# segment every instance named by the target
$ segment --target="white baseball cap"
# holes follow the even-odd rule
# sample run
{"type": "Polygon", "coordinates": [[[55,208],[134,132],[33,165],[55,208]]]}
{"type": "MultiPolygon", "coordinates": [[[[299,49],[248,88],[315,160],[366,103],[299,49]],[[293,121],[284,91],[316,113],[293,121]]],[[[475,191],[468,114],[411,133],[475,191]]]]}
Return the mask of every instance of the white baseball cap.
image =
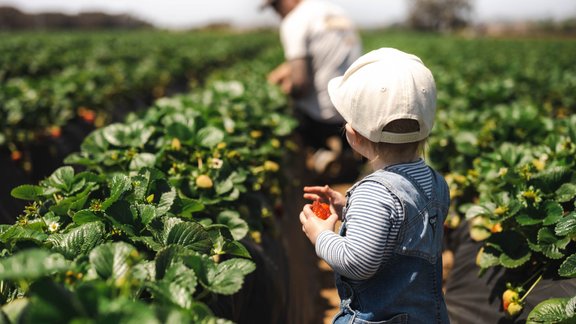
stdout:
{"type": "Polygon", "coordinates": [[[420,141],[429,136],[433,126],[436,107],[436,87],[432,73],[417,56],[391,48],[381,48],[363,55],[352,64],[342,76],[334,78],[328,84],[329,95],[335,107],[345,120],[354,130],[373,142],[400,143],[407,143],[420,141]],[[412,119],[418,122],[419,128],[418,132],[404,133],[395,133],[383,130],[386,125],[392,121],[399,119],[412,119]]]}

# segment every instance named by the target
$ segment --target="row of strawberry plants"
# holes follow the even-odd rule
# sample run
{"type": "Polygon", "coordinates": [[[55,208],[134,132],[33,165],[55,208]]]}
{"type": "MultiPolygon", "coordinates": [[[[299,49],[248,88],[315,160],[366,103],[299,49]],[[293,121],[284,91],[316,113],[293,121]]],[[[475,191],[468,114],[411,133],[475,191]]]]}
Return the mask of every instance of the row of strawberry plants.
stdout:
{"type": "MultiPolygon", "coordinates": [[[[60,137],[62,127],[72,119],[80,119],[101,126],[109,122],[122,106],[132,107],[133,102],[142,98],[161,98],[171,86],[185,87],[202,81],[210,71],[227,66],[257,53],[270,40],[264,34],[210,33],[174,33],[147,31],[145,32],[85,33],[68,33],[40,34],[28,33],[3,36],[6,41],[1,46],[4,59],[11,59],[1,67],[2,85],[0,92],[0,150],[8,148],[15,160],[25,159],[30,144],[47,137],[60,137]],[[215,43],[208,47],[204,46],[209,41],[215,43]]],[[[32,165],[24,162],[24,166],[28,171],[32,165]]]]}
{"type": "MultiPolygon", "coordinates": [[[[483,243],[483,248],[478,252],[477,264],[482,276],[488,269],[501,267],[517,274],[523,274],[505,287],[497,287],[497,291],[503,291],[504,311],[512,319],[520,314],[524,300],[543,277],[553,280],[576,278],[576,213],[576,165],[574,158],[576,151],[576,101],[572,93],[576,85],[576,68],[572,62],[576,44],[568,40],[459,39],[446,37],[434,37],[424,40],[420,36],[392,35],[386,37],[376,34],[368,38],[368,45],[386,43],[418,54],[431,68],[434,73],[438,89],[438,108],[437,125],[429,143],[429,159],[436,167],[444,172],[451,188],[453,210],[448,221],[447,226],[459,226],[461,218],[466,217],[472,239],[483,243]]],[[[541,302],[528,316],[528,322],[560,322],[574,317],[576,294],[574,298],[552,299],[541,302]]]]}
{"type": "MultiPolygon", "coordinates": [[[[504,310],[511,318],[519,315],[523,307],[523,303],[533,288],[544,278],[560,279],[576,278],[576,114],[569,118],[553,121],[554,128],[541,144],[503,143],[493,152],[478,157],[461,185],[472,186],[478,193],[478,201],[462,208],[470,224],[470,234],[474,240],[483,241],[483,246],[478,252],[476,262],[483,272],[490,268],[501,267],[521,274],[508,283],[502,297],[504,310]]],[[[528,320],[535,322],[559,322],[573,320],[576,302],[576,294],[571,298],[559,298],[542,302],[529,313],[528,320]]]]}
{"type": "Polygon", "coordinates": [[[23,185],[12,190],[14,197],[31,201],[15,225],[0,225],[0,244],[2,248],[0,292],[3,317],[13,322],[67,322],[78,320],[163,323],[167,322],[224,323],[229,321],[216,316],[210,306],[218,296],[232,295],[240,290],[246,277],[256,269],[245,244],[258,241],[265,232],[273,232],[275,208],[279,202],[282,187],[280,169],[282,154],[290,145],[287,139],[295,127],[295,121],[285,114],[286,99],[277,88],[268,85],[263,76],[269,67],[254,60],[220,74],[221,80],[236,74],[235,69],[252,72],[242,75],[242,81],[209,81],[205,87],[188,94],[159,100],[144,112],[131,114],[124,122],[111,124],[94,131],[85,139],[79,152],[68,157],[67,163],[37,185],[23,185]]]}

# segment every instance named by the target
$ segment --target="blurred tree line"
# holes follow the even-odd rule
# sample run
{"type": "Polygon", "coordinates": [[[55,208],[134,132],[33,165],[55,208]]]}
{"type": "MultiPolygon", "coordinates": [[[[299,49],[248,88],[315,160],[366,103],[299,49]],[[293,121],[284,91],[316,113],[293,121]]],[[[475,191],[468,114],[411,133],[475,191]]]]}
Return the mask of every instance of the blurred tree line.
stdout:
{"type": "MultiPolygon", "coordinates": [[[[406,19],[406,25],[411,29],[423,31],[446,32],[452,32],[461,30],[472,27],[478,31],[485,30],[487,25],[473,26],[473,22],[474,0],[407,0],[409,7],[408,15],[406,19]]],[[[533,35],[544,34],[551,34],[572,36],[576,34],[576,17],[572,17],[564,20],[558,21],[548,19],[539,21],[523,22],[523,32],[533,35]]],[[[512,33],[517,33],[518,26],[502,27],[512,33]]]]}
{"type": "Polygon", "coordinates": [[[0,30],[44,29],[74,29],[115,28],[130,29],[151,27],[152,26],[148,23],[127,15],[110,15],[98,12],[87,12],[76,15],[68,15],[60,13],[48,13],[30,14],[24,13],[17,9],[12,7],[0,7],[0,30]]]}
{"type": "MultiPolygon", "coordinates": [[[[67,15],[59,13],[48,13],[30,14],[24,13],[13,7],[0,7],[0,30],[41,29],[73,29],[116,28],[129,29],[154,27],[150,24],[129,15],[111,15],[98,12],[88,12],[75,15],[67,15]]],[[[404,25],[410,29],[422,31],[445,32],[453,32],[472,27],[485,28],[485,26],[473,26],[474,0],[407,0],[409,11],[404,25]]],[[[572,35],[576,34],[576,18],[571,18],[563,21],[546,20],[534,22],[530,25],[530,32],[538,32],[550,34],[557,34],[572,35]]],[[[231,27],[226,23],[218,23],[206,26],[206,28],[226,28],[231,27]]]]}
{"type": "Polygon", "coordinates": [[[416,30],[433,31],[452,31],[464,28],[469,26],[471,22],[471,16],[473,8],[472,0],[409,0],[409,13],[407,19],[408,26],[416,30]]]}

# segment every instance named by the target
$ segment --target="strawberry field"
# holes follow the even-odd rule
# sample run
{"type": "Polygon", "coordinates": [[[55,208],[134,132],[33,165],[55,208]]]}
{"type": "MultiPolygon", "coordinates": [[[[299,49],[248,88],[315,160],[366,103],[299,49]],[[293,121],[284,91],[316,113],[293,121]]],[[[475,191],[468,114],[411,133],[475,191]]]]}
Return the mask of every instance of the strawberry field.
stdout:
{"type": "MultiPolygon", "coordinates": [[[[233,33],[229,32],[98,32],[88,33],[3,33],[0,45],[0,160],[3,172],[0,191],[0,270],[1,322],[131,322],[258,323],[310,323],[322,307],[315,305],[315,274],[302,265],[312,252],[307,244],[302,249],[296,210],[301,209],[302,158],[288,99],[278,89],[266,83],[265,75],[283,59],[277,34],[270,32],[233,33]]],[[[540,323],[573,321],[576,308],[576,106],[576,67],[573,63],[576,43],[568,39],[474,39],[382,31],[363,32],[365,51],[381,47],[394,47],[419,55],[434,73],[438,90],[437,122],[426,150],[427,160],[444,174],[451,188],[452,206],[446,225],[446,250],[454,255],[454,266],[446,278],[446,295],[451,316],[464,322],[498,321],[540,323]]]]}

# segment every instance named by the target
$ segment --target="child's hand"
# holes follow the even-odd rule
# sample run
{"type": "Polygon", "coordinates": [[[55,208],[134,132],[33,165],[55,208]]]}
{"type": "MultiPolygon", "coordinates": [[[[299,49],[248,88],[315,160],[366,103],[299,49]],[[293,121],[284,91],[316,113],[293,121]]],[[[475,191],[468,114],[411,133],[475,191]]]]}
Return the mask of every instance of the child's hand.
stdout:
{"type": "Polygon", "coordinates": [[[327,185],[323,186],[304,186],[304,193],[303,198],[310,200],[317,200],[321,202],[325,202],[330,204],[331,211],[341,217],[342,209],[345,205],[346,201],[345,197],[340,193],[334,190],[327,185]]]}
{"type": "Polygon", "coordinates": [[[311,209],[311,204],[306,204],[300,214],[300,221],[302,225],[302,229],[312,244],[315,245],[318,236],[322,231],[327,230],[334,231],[336,222],[339,216],[334,213],[329,216],[326,220],[317,217],[311,209]]]}

